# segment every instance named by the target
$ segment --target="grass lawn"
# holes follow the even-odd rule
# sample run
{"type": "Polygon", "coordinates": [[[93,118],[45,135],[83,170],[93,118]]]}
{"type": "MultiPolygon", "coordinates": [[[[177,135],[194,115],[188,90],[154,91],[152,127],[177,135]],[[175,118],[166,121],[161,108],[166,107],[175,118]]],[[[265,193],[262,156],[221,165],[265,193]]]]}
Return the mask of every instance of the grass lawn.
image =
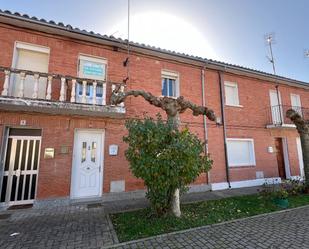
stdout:
{"type": "MultiPolygon", "coordinates": [[[[170,216],[159,218],[153,216],[149,208],[131,212],[120,213],[111,215],[111,218],[117,233],[118,237],[121,242],[152,236],[175,231],[206,225],[217,223],[221,222],[275,211],[280,210],[271,200],[256,194],[247,196],[234,197],[223,199],[206,201],[182,205],[182,218],[177,218],[170,216]]],[[[309,204],[309,194],[294,196],[289,197],[289,208],[291,208],[309,204]]]]}

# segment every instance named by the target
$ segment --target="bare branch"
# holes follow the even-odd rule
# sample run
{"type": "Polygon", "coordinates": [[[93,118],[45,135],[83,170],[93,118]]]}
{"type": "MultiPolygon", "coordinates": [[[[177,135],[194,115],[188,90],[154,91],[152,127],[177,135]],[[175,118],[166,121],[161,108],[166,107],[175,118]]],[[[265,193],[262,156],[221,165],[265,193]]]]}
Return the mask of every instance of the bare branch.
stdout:
{"type": "Polygon", "coordinates": [[[209,120],[215,121],[216,117],[214,113],[211,109],[202,106],[198,106],[189,101],[185,100],[183,96],[178,97],[177,99],[164,96],[165,97],[156,97],[149,92],[141,90],[130,90],[126,92],[120,92],[118,86],[112,94],[111,99],[111,104],[115,105],[119,104],[124,101],[128,96],[132,96],[136,97],[141,96],[152,105],[153,105],[162,109],[166,112],[168,116],[172,116],[173,117],[177,115],[177,113],[183,113],[187,109],[191,109],[194,116],[202,115],[206,115],[209,120]]]}
{"type": "Polygon", "coordinates": [[[206,107],[200,106],[198,106],[193,103],[189,101],[185,100],[183,96],[179,96],[181,97],[177,98],[177,102],[180,106],[181,108],[180,113],[182,113],[187,109],[191,109],[193,113],[194,116],[202,115],[206,115],[209,120],[214,121],[216,120],[216,115],[215,117],[214,111],[206,107]]]}
{"type": "Polygon", "coordinates": [[[290,118],[292,122],[296,125],[298,131],[302,133],[304,132],[308,133],[309,131],[309,122],[303,119],[303,118],[299,113],[292,109],[289,109],[286,114],[286,117],[290,118]]]}

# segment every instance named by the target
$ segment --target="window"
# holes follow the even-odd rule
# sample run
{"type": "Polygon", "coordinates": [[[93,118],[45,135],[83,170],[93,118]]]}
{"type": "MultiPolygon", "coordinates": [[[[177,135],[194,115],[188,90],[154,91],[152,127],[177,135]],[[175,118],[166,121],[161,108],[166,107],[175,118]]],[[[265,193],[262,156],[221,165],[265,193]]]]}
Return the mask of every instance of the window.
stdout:
{"type": "MultiPolygon", "coordinates": [[[[87,84],[86,89],[86,95],[88,99],[88,96],[91,100],[93,96],[93,85],[87,84]]],[[[96,88],[96,97],[98,98],[102,98],[103,94],[103,89],[102,85],[97,85],[96,88]]],[[[83,86],[81,82],[78,82],[77,88],[78,96],[80,97],[82,96],[83,86]]]]}
{"type": "Polygon", "coordinates": [[[162,71],[162,94],[163,96],[172,97],[178,97],[179,95],[179,80],[178,73],[167,71],[162,71]]]}
{"type": "MultiPolygon", "coordinates": [[[[101,81],[105,81],[106,77],[106,66],[107,62],[106,60],[102,58],[86,56],[84,55],[80,55],[79,58],[79,71],[78,75],[80,78],[84,78],[96,80],[101,81]]],[[[88,81],[86,88],[86,95],[87,103],[92,103],[93,96],[94,94],[93,85],[89,82],[88,81]]],[[[102,102],[103,94],[103,88],[102,84],[98,83],[96,87],[96,95],[97,103],[101,103],[102,102]]],[[[77,82],[76,93],[77,102],[81,102],[82,100],[83,85],[82,82],[77,82]]]]}
{"type": "Polygon", "coordinates": [[[94,162],[96,161],[96,150],[97,146],[96,148],[96,142],[92,142],[91,155],[91,161],[94,162]]]}
{"type": "Polygon", "coordinates": [[[224,83],[225,89],[225,103],[226,105],[235,106],[240,106],[239,103],[238,88],[237,83],[230,82],[226,82],[224,83]]]}
{"type": "Polygon", "coordinates": [[[81,156],[82,154],[81,161],[82,163],[86,161],[86,154],[87,146],[87,142],[82,142],[82,147],[81,156]]]}
{"type": "Polygon", "coordinates": [[[274,125],[278,124],[282,124],[284,119],[283,111],[282,107],[281,96],[280,92],[276,90],[270,90],[269,95],[270,93],[270,102],[271,108],[272,120],[274,125]]]}
{"type": "Polygon", "coordinates": [[[254,147],[254,143],[253,139],[245,139],[229,138],[231,139],[227,139],[228,160],[228,162],[230,167],[237,166],[252,166],[256,164],[255,160],[254,147]]]}
{"type": "MultiPolygon", "coordinates": [[[[13,62],[12,66],[18,69],[32,71],[37,72],[48,73],[49,55],[49,48],[37,45],[20,42],[15,42],[15,50],[13,58],[13,62]]],[[[33,75],[27,75],[24,82],[24,97],[32,98],[34,90],[34,82],[35,80],[33,75]]],[[[46,90],[47,78],[43,77],[40,77],[38,87],[38,98],[45,99],[46,94],[46,90]]],[[[20,90],[20,74],[14,74],[12,78],[13,82],[11,91],[13,95],[17,97],[20,90]]]]}
{"type": "Polygon", "coordinates": [[[295,94],[291,94],[291,105],[292,109],[299,113],[301,115],[302,115],[301,104],[300,95],[295,94]]]}
{"type": "Polygon", "coordinates": [[[84,78],[98,80],[105,81],[106,77],[106,67],[107,61],[103,58],[94,57],[82,55],[80,55],[79,58],[79,76],[80,78],[84,78]]]}

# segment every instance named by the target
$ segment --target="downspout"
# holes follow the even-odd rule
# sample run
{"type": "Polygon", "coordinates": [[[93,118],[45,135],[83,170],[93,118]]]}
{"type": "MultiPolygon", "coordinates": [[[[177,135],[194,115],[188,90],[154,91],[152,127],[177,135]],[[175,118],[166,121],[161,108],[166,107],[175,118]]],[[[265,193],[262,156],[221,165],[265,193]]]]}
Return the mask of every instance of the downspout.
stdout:
{"type": "Polygon", "coordinates": [[[280,117],[281,125],[283,124],[283,119],[282,115],[283,113],[281,107],[280,95],[279,91],[279,87],[280,86],[276,85],[276,89],[278,102],[279,112],[280,117]]]}
{"type": "MultiPolygon", "coordinates": [[[[204,66],[201,71],[201,75],[202,91],[202,106],[205,107],[206,107],[205,87],[205,72],[206,66],[204,66]]],[[[209,153],[208,138],[207,122],[206,115],[203,115],[203,125],[204,131],[205,149],[205,153],[207,154],[209,153]]],[[[207,184],[210,184],[210,173],[208,170],[207,175],[207,184]]]]}
{"type": "Polygon", "coordinates": [[[228,159],[227,142],[226,127],[225,120],[224,95],[224,88],[223,90],[224,84],[224,77],[222,72],[219,72],[219,76],[220,94],[221,107],[222,123],[223,128],[224,144],[224,150],[225,160],[226,174],[226,178],[229,188],[231,188],[230,179],[229,168],[228,159]]]}
{"type": "Polygon", "coordinates": [[[7,126],[3,126],[2,139],[1,143],[0,156],[0,195],[2,192],[2,187],[3,177],[5,165],[5,159],[7,147],[9,132],[9,128],[7,126]]]}

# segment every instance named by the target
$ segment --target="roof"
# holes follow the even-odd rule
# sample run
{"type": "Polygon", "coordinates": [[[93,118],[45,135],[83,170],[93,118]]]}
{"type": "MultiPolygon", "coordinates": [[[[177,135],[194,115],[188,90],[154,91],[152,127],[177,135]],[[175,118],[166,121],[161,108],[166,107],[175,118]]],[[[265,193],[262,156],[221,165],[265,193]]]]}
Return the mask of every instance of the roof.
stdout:
{"type": "MultiPolygon", "coordinates": [[[[221,68],[241,71],[245,73],[264,76],[273,81],[277,80],[283,82],[288,82],[294,85],[302,86],[309,89],[309,83],[273,74],[250,68],[234,64],[227,63],[215,60],[173,51],[157,47],[131,41],[130,41],[129,45],[133,48],[137,48],[146,49],[146,50],[163,54],[175,56],[181,58],[203,63],[207,66],[212,65],[212,66],[221,68]]],[[[116,38],[113,36],[103,35],[92,31],[82,30],[76,27],[70,25],[66,25],[61,22],[56,22],[52,20],[49,21],[25,14],[21,14],[17,12],[12,12],[8,10],[0,10],[0,17],[4,17],[16,19],[23,21],[50,27],[86,36],[89,36],[93,38],[124,45],[128,43],[126,39],[116,38]]]]}

